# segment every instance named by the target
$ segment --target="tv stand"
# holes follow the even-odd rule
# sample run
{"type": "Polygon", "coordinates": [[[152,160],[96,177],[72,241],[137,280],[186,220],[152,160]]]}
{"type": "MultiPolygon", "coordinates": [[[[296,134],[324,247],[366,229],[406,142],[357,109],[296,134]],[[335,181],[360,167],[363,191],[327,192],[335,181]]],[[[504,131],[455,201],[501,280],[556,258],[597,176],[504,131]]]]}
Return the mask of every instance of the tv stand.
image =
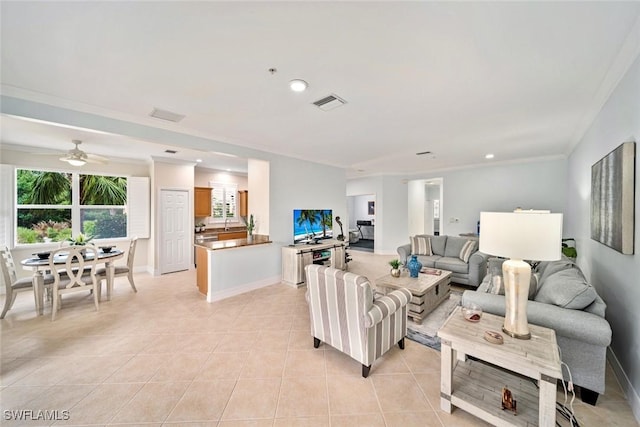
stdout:
{"type": "Polygon", "coordinates": [[[335,240],[323,240],[322,243],[316,243],[302,244],[286,246],[282,248],[282,281],[289,285],[297,287],[304,285],[306,280],[304,269],[308,264],[319,264],[333,267],[341,270],[345,270],[345,246],[344,242],[335,240]]]}

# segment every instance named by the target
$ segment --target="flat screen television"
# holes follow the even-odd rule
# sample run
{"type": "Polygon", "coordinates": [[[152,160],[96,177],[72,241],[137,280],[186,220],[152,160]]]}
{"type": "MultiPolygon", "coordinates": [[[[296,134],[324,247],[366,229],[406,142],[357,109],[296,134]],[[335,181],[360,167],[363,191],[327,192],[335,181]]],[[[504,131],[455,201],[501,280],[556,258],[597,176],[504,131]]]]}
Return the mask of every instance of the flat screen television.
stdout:
{"type": "Polygon", "coordinates": [[[316,243],[323,239],[331,239],[333,236],[332,221],[333,223],[332,210],[328,209],[314,210],[306,210],[296,209],[293,213],[294,244],[301,243],[316,243]]]}

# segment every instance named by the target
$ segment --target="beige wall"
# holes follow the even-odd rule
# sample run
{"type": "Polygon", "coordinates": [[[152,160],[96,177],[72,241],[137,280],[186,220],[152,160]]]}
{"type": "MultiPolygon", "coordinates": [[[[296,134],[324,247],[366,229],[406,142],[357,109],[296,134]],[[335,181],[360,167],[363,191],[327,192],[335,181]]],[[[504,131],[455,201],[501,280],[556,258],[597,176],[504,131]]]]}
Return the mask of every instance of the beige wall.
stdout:
{"type": "Polygon", "coordinates": [[[158,207],[160,192],[163,189],[180,190],[186,190],[189,192],[190,210],[189,216],[191,219],[190,229],[193,230],[193,198],[194,176],[194,168],[195,164],[168,163],[160,161],[154,160],[151,169],[151,237],[149,247],[154,249],[148,254],[148,262],[154,275],[159,274],[159,231],[160,229],[158,225],[159,215],[158,207]]]}
{"type": "Polygon", "coordinates": [[[209,187],[211,182],[233,183],[238,185],[238,190],[248,190],[248,179],[247,175],[244,175],[233,173],[217,170],[195,167],[195,186],[200,187],[209,187]]]}

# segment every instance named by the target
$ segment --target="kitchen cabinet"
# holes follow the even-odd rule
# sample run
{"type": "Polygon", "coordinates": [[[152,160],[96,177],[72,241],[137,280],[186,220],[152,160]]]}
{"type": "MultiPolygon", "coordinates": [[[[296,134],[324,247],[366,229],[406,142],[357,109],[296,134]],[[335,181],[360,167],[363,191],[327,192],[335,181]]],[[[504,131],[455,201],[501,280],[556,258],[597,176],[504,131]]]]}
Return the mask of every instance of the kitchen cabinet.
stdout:
{"type": "Polygon", "coordinates": [[[248,216],[248,191],[246,190],[243,190],[239,191],[239,216],[244,217],[248,216]]]}
{"type": "Polygon", "coordinates": [[[213,215],[211,211],[212,205],[211,196],[212,188],[206,187],[194,187],[194,217],[205,217],[213,215]]]}
{"type": "Polygon", "coordinates": [[[208,252],[206,248],[200,247],[196,247],[196,281],[199,292],[206,296],[208,292],[208,252]]]}
{"type": "Polygon", "coordinates": [[[247,231],[245,230],[243,231],[236,231],[222,232],[218,234],[218,240],[242,239],[243,239],[247,237],[247,231]]]}

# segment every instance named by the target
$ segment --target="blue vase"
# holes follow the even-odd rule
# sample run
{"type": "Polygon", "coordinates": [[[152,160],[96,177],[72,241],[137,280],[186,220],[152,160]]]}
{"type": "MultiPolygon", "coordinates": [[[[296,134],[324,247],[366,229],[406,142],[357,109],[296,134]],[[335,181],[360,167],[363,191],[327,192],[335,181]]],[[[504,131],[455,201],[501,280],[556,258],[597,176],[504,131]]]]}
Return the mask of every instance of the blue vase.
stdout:
{"type": "Polygon", "coordinates": [[[410,277],[417,278],[419,273],[422,268],[422,263],[418,260],[416,255],[411,255],[411,258],[407,264],[407,268],[408,268],[410,273],[410,277]]]}

